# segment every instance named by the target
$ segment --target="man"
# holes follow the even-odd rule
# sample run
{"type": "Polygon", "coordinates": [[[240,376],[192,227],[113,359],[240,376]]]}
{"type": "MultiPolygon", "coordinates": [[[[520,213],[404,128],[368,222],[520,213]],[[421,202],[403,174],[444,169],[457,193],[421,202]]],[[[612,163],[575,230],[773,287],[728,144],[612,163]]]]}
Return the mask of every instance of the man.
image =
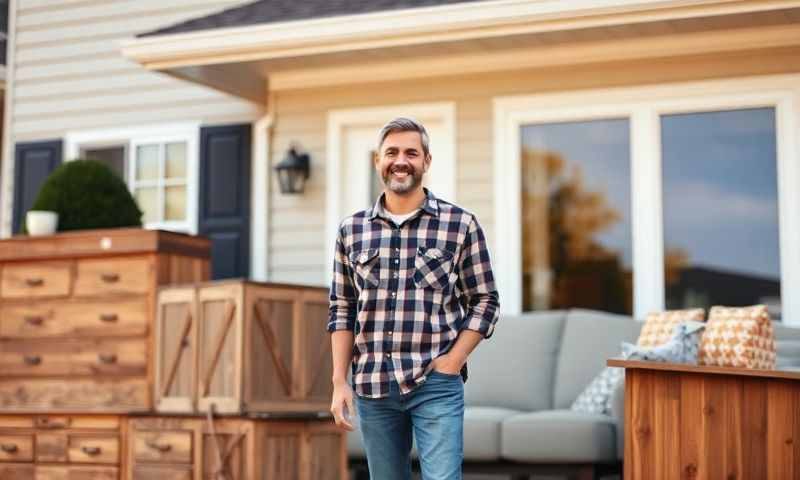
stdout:
{"type": "Polygon", "coordinates": [[[371,209],[361,211],[343,221],[338,233],[330,298],[330,316],[327,328],[332,334],[334,392],[331,409],[338,427],[352,432],[353,392],[345,377],[351,361],[358,414],[372,480],[408,480],[411,476],[410,450],[415,436],[424,480],[460,480],[463,455],[463,382],[466,378],[466,358],[482,338],[491,336],[498,316],[498,300],[483,232],[473,214],[438,198],[422,186],[422,179],[432,163],[428,135],[422,124],[407,118],[396,118],[380,130],[375,167],[384,185],[384,192],[371,209]]]}

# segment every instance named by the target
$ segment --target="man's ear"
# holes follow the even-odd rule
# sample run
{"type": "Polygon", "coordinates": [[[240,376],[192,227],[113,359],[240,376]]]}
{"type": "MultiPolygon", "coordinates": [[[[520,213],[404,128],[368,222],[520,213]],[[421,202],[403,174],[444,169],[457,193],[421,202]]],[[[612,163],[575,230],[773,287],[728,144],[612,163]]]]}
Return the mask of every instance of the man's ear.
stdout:
{"type": "Polygon", "coordinates": [[[422,173],[426,173],[429,170],[432,159],[432,155],[428,154],[424,162],[424,172],[422,173]]]}

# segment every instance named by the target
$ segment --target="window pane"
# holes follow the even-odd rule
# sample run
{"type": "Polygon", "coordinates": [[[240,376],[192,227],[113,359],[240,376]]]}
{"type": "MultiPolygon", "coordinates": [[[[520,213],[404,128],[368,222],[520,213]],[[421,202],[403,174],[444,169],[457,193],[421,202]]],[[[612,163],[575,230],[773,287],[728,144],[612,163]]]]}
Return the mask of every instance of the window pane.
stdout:
{"type": "Polygon", "coordinates": [[[768,304],[774,319],[779,317],[780,285],[775,113],[773,107],[731,111],[668,115],[661,117],[666,303],[668,308],[706,307],[719,304],[730,305],[768,304]]]}
{"type": "Polygon", "coordinates": [[[629,314],[632,308],[632,279],[630,202],[630,168],[629,123],[626,118],[593,121],[545,124],[524,126],[521,131],[522,147],[521,158],[522,192],[523,310],[582,307],[629,314]]]}
{"type": "Polygon", "coordinates": [[[122,179],[126,179],[125,146],[110,146],[112,147],[90,148],[82,149],[81,156],[84,158],[98,161],[107,165],[122,179]]]}
{"type": "Polygon", "coordinates": [[[142,220],[143,223],[148,223],[155,222],[160,220],[160,212],[158,200],[157,188],[152,187],[150,188],[140,188],[136,189],[135,196],[137,203],[144,214],[142,220]]]}
{"type": "Polygon", "coordinates": [[[166,144],[166,178],[182,178],[186,177],[186,143],[181,142],[179,143],[170,143],[166,144]]]}
{"type": "Polygon", "coordinates": [[[186,186],[173,186],[165,188],[165,220],[176,220],[181,221],[186,219],[186,186]]]}
{"type": "Polygon", "coordinates": [[[136,159],[136,180],[148,180],[157,179],[159,175],[158,156],[159,158],[159,145],[155,144],[149,145],[141,145],[137,146],[136,159]]]}

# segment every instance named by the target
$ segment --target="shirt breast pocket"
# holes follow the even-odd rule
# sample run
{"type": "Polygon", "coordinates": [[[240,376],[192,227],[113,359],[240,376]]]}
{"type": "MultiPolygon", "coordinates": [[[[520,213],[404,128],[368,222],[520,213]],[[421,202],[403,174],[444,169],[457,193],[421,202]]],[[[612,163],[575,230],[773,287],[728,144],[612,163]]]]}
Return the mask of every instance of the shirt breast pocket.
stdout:
{"type": "Polygon", "coordinates": [[[437,248],[433,248],[419,247],[415,257],[415,266],[413,278],[415,285],[419,288],[430,288],[438,290],[448,289],[450,283],[450,274],[452,273],[454,264],[454,254],[448,250],[437,248]]]}
{"type": "Polygon", "coordinates": [[[378,249],[366,249],[360,251],[351,253],[349,258],[354,270],[357,283],[361,289],[368,288],[374,288],[379,286],[379,264],[378,249]]]}

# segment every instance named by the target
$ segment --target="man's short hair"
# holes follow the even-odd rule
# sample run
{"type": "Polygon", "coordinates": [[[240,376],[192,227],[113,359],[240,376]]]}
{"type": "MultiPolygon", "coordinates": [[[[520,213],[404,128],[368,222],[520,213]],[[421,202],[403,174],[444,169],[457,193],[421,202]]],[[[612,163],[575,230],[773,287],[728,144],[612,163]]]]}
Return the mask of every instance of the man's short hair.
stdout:
{"type": "Polygon", "coordinates": [[[379,152],[387,136],[392,133],[412,131],[420,134],[423,152],[426,157],[430,156],[429,143],[429,136],[424,126],[414,119],[406,117],[399,117],[392,120],[382,127],[379,133],[378,142],[378,150],[379,152]]]}

